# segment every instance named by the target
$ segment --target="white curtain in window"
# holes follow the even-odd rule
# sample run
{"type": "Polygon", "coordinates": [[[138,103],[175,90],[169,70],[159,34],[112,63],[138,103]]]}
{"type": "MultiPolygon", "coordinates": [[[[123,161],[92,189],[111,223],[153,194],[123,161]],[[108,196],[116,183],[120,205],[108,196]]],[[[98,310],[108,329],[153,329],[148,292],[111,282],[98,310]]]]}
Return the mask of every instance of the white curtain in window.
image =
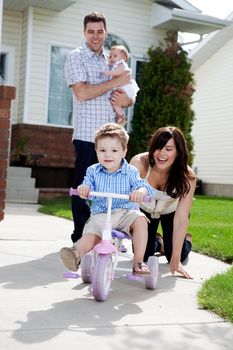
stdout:
{"type": "Polygon", "coordinates": [[[69,126],[72,125],[72,91],[67,87],[64,76],[64,66],[67,54],[72,50],[69,48],[51,46],[51,51],[50,76],[49,94],[48,113],[48,123],[58,125],[65,125],[69,126]]]}

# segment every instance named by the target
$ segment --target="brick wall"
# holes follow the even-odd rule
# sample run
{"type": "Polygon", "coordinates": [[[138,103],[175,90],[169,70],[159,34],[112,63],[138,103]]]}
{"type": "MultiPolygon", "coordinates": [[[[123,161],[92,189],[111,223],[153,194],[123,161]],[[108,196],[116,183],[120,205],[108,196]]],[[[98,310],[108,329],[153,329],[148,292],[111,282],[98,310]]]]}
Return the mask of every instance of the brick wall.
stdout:
{"type": "Polygon", "coordinates": [[[24,124],[16,124],[12,125],[11,148],[11,165],[13,165],[14,157],[20,144],[24,143],[24,152],[27,156],[27,166],[33,165],[33,161],[31,158],[31,154],[39,154],[46,156],[38,159],[38,165],[41,167],[66,168],[74,168],[75,159],[74,148],[72,142],[72,134],[73,130],[70,128],[66,128],[47,126],[24,124]]]}
{"type": "Polygon", "coordinates": [[[10,128],[10,118],[11,100],[15,99],[15,95],[16,89],[12,87],[0,85],[0,221],[4,219],[5,200],[6,196],[6,185],[7,177],[8,155],[9,146],[10,128]]]}

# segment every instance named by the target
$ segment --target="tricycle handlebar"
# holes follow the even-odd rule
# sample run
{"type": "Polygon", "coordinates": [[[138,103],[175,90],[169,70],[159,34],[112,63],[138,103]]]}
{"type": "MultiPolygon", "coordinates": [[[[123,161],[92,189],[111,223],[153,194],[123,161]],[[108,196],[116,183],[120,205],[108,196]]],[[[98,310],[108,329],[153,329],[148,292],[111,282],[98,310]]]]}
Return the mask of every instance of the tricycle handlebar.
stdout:
{"type": "MultiPolygon", "coordinates": [[[[129,200],[130,198],[130,196],[129,195],[114,193],[100,192],[94,191],[90,191],[90,196],[98,197],[113,198],[125,199],[129,200]]],[[[70,196],[74,195],[78,195],[78,193],[76,189],[70,188],[69,195],[70,193],[70,196]]],[[[152,198],[153,197],[148,196],[144,196],[143,198],[143,202],[151,202],[152,198]]]]}

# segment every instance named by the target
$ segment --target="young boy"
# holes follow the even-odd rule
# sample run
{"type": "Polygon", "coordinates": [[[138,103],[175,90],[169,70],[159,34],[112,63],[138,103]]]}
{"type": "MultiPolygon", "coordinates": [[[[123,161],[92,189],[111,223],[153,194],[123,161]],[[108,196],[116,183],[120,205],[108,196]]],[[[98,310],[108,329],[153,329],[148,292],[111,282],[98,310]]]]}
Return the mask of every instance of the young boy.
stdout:
{"type": "MultiPolygon", "coordinates": [[[[105,76],[116,77],[121,75],[128,71],[131,73],[131,70],[128,65],[127,62],[129,58],[129,54],[127,50],[124,46],[120,45],[116,45],[111,48],[108,63],[109,61],[110,70],[105,72],[104,74],[105,76]]],[[[138,92],[139,88],[135,80],[131,79],[129,83],[120,87],[122,88],[130,99],[135,100],[138,92]]],[[[125,120],[124,114],[124,110],[123,108],[119,106],[113,105],[113,107],[117,115],[116,120],[116,122],[120,124],[124,124],[125,120]]]]}
{"type": "MultiPolygon", "coordinates": [[[[128,164],[124,158],[127,151],[127,145],[129,137],[126,131],[121,125],[114,123],[108,123],[99,128],[95,135],[95,145],[97,156],[99,163],[93,165],[88,168],[83,183],[77,189],[79,196],[84,199],[88,199],[90,191],[107,192],[126,194],[130,194],[130,200],[120,199],[113,198],[111,220],[113,228],[124,232],[131,236],[134,249],[133,266],[133,274],[140,275],[150,275],[149,267],[143,261],[143,257],[145,252],[147,241],[147,220],[145,215],[136,207],[134,202],[141,202],[144,196],[149,194],[151,196],[155,194],[155,190],[147,184],[144,180],[140,178],[139,172],[135,167],[128,164]]],[[[101,241],[103,225],[106,219],[107,207],[106,202],[106,198],[100,197],[93,197],[91,208],[91,215],[85,224],[82,237],[75,246],[75,249],[63,247],[60,251],[60,256],[65,266],[72,271],[77,271],[82,256],[92,250],[94,246],[101,241]]]]}

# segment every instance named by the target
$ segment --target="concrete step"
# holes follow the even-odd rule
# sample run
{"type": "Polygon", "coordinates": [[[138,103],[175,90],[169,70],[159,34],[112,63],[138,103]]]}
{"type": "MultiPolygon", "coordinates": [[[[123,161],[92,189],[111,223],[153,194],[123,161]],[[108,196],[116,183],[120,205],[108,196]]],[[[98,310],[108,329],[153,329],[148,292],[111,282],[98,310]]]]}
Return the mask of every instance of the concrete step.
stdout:
{"type": "Polygon", "coordinates": [[[8,188],[6,192],[6,200],[7,202],[24,203],[31,203],[35,204],[38,203],[39,191],[39,189],[24,189],[8,188]]]}
{"type": "Polygon", "coordinates": [[[7,179],[8,185],[7,183],[8,188],[18,188],[20,185],[20,188],[25,188],[23,189],[31,188],[35,188],[35,178],[27,177],[19,177],[16,176],[12,177],[8,177],[7,179]]]}
{"type": "Polygon", "coordinates": [[[15,167],[12,166],[8,167],[7,173],[8,177],[31,177],[32,169],[29,167],[15,167]]]}
{"type": "Polygon", "coordinates": [[[26,203],[38,203],[39,193],[39,189],[35,188],[35,179],[31,177],[32,169],[27,167],[9,167],[7,173],[7,179],[6,200],[7,202],[26,203]]]}

